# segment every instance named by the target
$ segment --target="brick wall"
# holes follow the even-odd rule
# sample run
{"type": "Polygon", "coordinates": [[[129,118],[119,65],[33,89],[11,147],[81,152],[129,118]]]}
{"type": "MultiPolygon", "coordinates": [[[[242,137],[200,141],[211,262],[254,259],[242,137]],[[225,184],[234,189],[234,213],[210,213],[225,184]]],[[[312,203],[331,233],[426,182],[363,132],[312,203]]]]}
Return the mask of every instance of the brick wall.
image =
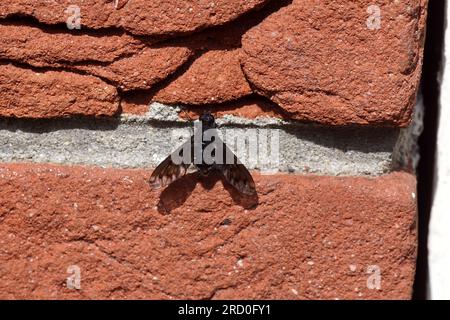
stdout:
{"type": "Polygon", "coordinates": [[[415,270],[417,227],[415,140],[420,127],[420,102],[414,113],[422,63],[427,0],[376,1],[254,0],[201,1],[195,2],[126,0],[50,1],[13,0],[0,5],[0,283],[0,298],[53,298],[338,299],[410,299],[415,270]],[[264,164],[237,153],[254,175],[258,195],[251,197],[241,195],[217,173],[203,178],[193,172],[162,190],[153,190],[148,182],[152,169],[175,148],[174,131],[193,127],[189,120],[208,110],[216,116],[219,130],[238,137],[251,128],[258,135],[277,136],[277,163],[264,164]]]}

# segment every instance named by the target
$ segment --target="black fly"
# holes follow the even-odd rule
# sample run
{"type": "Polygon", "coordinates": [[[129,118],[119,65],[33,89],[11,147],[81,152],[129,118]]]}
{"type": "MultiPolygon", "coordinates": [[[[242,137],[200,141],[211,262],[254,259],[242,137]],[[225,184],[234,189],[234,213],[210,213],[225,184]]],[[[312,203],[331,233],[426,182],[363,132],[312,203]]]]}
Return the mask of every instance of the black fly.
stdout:
{"type": "Polygon", "coordinates": [[[247,169],[237,158],[233,153],[217,135],[212,135],[211,139],[206,139],[205,134],[211,130],[216,130],[217,126],[214,117],[209,113],[205,113],[198,118],[201,123],[201,137],[200,141],[196,141],[195,134],[179,148],[161,162],[153,172],[149,182],[154,189],[158,188],[165,187],[187,173],[189,167],[192,165],[203,175],[207,175],[211,172],[216,170],[222,173],[227,181],[242,194],[249,195],[256,195],[255,184],[251,175],[247,169]],[[219,157],[219,161],[206,161],[202,156],[207,148],[212,150],[212,155],[217,160],[216,154],[219,157]],[[182,157],[185,161],[173,161],[182,157]],[[202,158],[198,160],[199,151],[202,158]],[[186,158],[186,149],[189,155],[186,158]]]}

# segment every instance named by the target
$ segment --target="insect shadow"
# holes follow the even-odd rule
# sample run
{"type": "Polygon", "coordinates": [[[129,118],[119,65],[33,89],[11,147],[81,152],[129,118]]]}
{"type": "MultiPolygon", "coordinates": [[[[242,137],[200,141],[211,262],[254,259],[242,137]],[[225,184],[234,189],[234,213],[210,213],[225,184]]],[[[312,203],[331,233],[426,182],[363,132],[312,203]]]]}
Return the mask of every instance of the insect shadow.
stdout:
{"type": "Polygon", "coordinates": [[[234,203],[247,210],[254,210],[258,205],[259,199],[257,194],[251,195],[245,195],[236,190],[223,176],[220,172],[214,172],[206,176],[202,176],[200,172],[194,172],[186,175],[173,182],[162,191],[160,195],[157,207],[160,214],[169,214],[174,210],[182,206],[186,202],[198,183],[202,185],[205,190],[212,190],[217,183],[222,183],[225,189],[231,197],[234,203]]]}

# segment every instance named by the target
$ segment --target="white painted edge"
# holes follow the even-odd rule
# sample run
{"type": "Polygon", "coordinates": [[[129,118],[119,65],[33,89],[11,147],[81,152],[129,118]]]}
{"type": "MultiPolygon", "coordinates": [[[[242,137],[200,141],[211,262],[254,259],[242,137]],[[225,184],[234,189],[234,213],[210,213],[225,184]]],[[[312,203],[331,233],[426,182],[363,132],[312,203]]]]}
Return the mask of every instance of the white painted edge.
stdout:
{"type": "MultiPolygon", "coordinates": [[[[438,128],[437,147],[435,177],[435,186],[432,209],[429,228],[428,247],[429,255],[428,254],[429,270],[428,299],[450,299],[450,30],[448,26],[445,35],[445,50],[444,54],[445,60],[441,90],[440,105],[438,128]]],[[[447,6],[447,20],[450,19],[450,6],[447,6]]]]}

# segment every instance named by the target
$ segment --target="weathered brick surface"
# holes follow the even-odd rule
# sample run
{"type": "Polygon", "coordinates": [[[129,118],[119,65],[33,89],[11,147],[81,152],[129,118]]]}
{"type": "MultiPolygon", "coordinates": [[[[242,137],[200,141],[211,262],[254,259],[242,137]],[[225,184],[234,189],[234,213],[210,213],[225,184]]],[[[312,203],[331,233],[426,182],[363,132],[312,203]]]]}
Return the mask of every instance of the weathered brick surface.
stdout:
{"type": "Polygon", "coordinates": [[[0,64],[0,116],[10,116],[24,118],[42,118],[61,117],[77,115],[96,116],[111,116],[117,113],[119,106],[119,98],[116,88],[107,84],[96,77],[88,76],[62,71],[48,71],[42,72],[18,67],[8,64],[0,64]]]}
{"type": "MultiPolygon", "coordinates": [[[[401,171],[377,177],[345,177],[254,174],[258,193],[256,198],[244,198],[217,176],[190,175],[157,192],[149,187],[150,170],[103,169],[90,167],[3,163],[0,167],[0,298],[220,299],[410,299],[415,269],[417,233],[415,176],[401,171]],[[66,288],[67,271],[72,265],[81,268],[81,290],[66,288]],[[380,289],[368,288],[374,270],[380,270],[380,289]]],[[[53,1],[11,0],[0,4],[0,117],[43,118],[90,116],[116,117],[121,113],[147,114],[151,101],[185,106],[179,117],[194,118],[206,110],[218,117],[232,115],[248,118],[265,116],[337,126],[365,125],[406,126],[410,120],[421,70],[427,0],[382,0],[372,3],[361,0],[221,0],[217,1],[135,0],[57,0],[53,1]],[[65,29],[69,5],[80,6],[82,30],[65,29]],[[380,8],[381,28],[370,29],[366,24],[371,13],[366,10],[373,4],[380,8]]],[[[327,147],[310,155],[327,163],[327,150],[333,148],[357,161],[351,165],[366,167],[350,148],[336,146],[336,140],[325,141],[305,135],[305,151],[310,141],[327,147]]],[[[119,146],[114,154],[120,157],[128,138],[117,131],[115,119],[99,133],[119,146]]],[[[66,121],[54,128],[44,119],[33,134],[42,146],[50,143],[38,131],[48,129],[56,136],[66,121]]],[[[154,143],[158,148],[167,147],[145,129],[132,132],[133,139],[154,143]]],[[[77,120],[72,141],[80,142],[79,130],[90,130],[84,118],[77,120]]],[[[168,132],[164,123],[145,122],[151,132],[168,132]]],[[[392,153],[379,145],[369,147],[358,140],[362,150],[392,153]]],[[[32,144],[30,161],[42,159],[32,144]]],[[[154,111],[164,120],[166,114],[159,103],[154,111]]],[[[383,131],[383,139],[397,139],[391,131],[383,131]]],[[[97,163],[87,156],[81,163],[97,163]]],[[[330,128],[313,126],[319,132],[330,128]]]]}
{"type": "Polygon", "coordinates": [[[46,27],[45,30],[35,26],[16,24],[0,24],[0,41],[2,45],[0,48],[0,59],[7,59],[29,64],[38,67],[59,67],[64,66],[69,67],[73,64],[82,62],[95,63],[111,63],[121,58],[135,54],[141,51],[144,47],[145,43],[131,36],[124,33],[111,34],[98,32],[88,34],[84,33],[72,33],[67,30],[58,30],[55,33],[52,28],[46,27]]]}
{"type": "Polygon", "coordinates": [[[196,106],[195,108],[187,109],[179,114],[182,119],[197,119],[202,113],[211,112],[215,118],[221,118],[228,115],[249,119],[254,119],[258,117],[265,116],[282,119],[283,118],[289,119],[289,116],[282,112],[277,105],[263,98],[253,96],[226,103],[218,104],[211,104],[200,106],[196,106]]]}
{"type": "Polygon", "coordinates": [[[171,104],[184,103],[191,105],[196,105],[216,103],[221,103],[234,100],[251,94],[252,90],[246,80],[241,68],[239,61],[239,50],[223,51],[212,50],[199,57],[188,69],[188,70],[157,93],[153,100],[159,102],[171,104]]]}
{"type": "Polygon", "coordinates": [[[187,61],[191,57],[193,53],[190,49],[181,47],[174,47],[152,48],[148,47],[139,53],[133,56],[124,58],[105,66],[85,64],[76,66],[75,69],[80,70],[107,80],[113,83],[125,91],[143,89],[149,89],[155,84],[164,79],[175,71],[187,61]]]}
{"type": "MultiPolygon", "coordinates": [[[[427,0],[378,1],[382,21],[379,29],[372,30],[365,25],[370,16],[367,10],[370,4],[363,0],[353,1],[342,0],[319,2],[314,0],[274,1],[265,0],[204,2],[154,1],[119,1],[117,9],[113,7],[113,1],[51,1],[43,3],[27,0],[14,0],[3,3],[0,9],[0,60],[4,63],[12,62],[17,65],[38,67],[55,71],[68,71],[92,75],[116,87],[124,102],[123,110],[142,112],[141,107],[126,105],[130,91],[145,97],[140,100],[192,105],[193,109],[207,105],[218,109],[222,103],[231,102],[251,94],[271,99],[288,118],[328,125],[368,125],[405,126],[409,123],[420,76],[427,0]],[[83,25],[81,30],[65,30],[63,24],[68,17],[64,10],[69,4],[80,4],[83,25]],[[263,10],[254,10],[267,3],[263,10]],[[147,38],[136,35],[153,35],[147,38]],[[26,16],[18,20],[17,15],[26,16]]],[[[25,101],[33,99],[27,96],[29,91],[23,91],[25,101]]],[[[14,116],[14,113],[2,111],[3,115],[14,116]]],[[[115,101],[107,109],[116,109],[115,101]]],[[[86,103],[97,105],[95,99],[86,103]]],[[[272,115],[261,111],[258,115],[272,115]]]]}
{"type": "Polygon", "coordinates": [[[123,170],[19,164],[2,164],[0,171],[0,298],[193,298],[216,299],[220,298],[335,299],[410,299],[415,264],[416,228],[415,178],[407,173],[396,173],[376,178],[340,178],[286,175],[268,176],[255,175],[259,199],[243,199],[214,176],[196,184],[197,177],[190,176],[162,191],[152,191],[148,186],[149,170],[123,170]],[[81,290],[66,289],[67,268],[74,265],[81,269],[81,290]],[[367,288],[369,266],[379,266],[382,287],[378,290],[367,288]]]}
{"type": "Polygon", "coordinates": [[[243,38],[243,69],[248,79],[256,88],[258,92],[270,98],[291,114],[293,118],[336,125],[355,124],[385,124],[405,126],[409,123],[420,76],[427,0],[377,1],[376,4],[380,10],[381,24],[379,29],[372,29],[367,26],[369,2],[363,0],[353,1],[339,0],[318,2],[314,0],[294,0],[290,6],[281,9],[247,32],[243,38]]]}
{"type": "Polygon", "coordinates": [[[80,71],[103,79],[126,91],[140,89],[148,89],[174,72],[192,56],[194,50],[184,47],[165,46],[161,48],[152,46],[148,43],[140,40],[124,33],[120,33],[116,35],[104,34],[97,32],[90,34],[72,34],[68,32],[52,32],[48,27],[45,31],[33,26],[9,25],[0,25],[0,40],[3,44],[0,50],[0,59],[10,60],[14,62],[25,63],[35,67],[54,68],[80,71]]]}
{"type": "Polygon", "coordinates": [[[198,1],[156,0],[149,1],[145,0],[118,0],[115,8],[114,1],[94,0],[63,0],[47,1],[25,0],[12,0],[4,2],[0,8],[0,18],[16,15],[31,16],[46,24],[56,24],[65,23],[73,13],[66,11],[70,5],[77,5],[80,10],[82,27],[97,29],[108,28],[123,28],[135,34],[149,35],[173,34],[190,32],[208,27],[222,24],[233,20],[246,12],[260,7],[269,0],[217,0],[213,2],[204,0],[198,1]]]}

